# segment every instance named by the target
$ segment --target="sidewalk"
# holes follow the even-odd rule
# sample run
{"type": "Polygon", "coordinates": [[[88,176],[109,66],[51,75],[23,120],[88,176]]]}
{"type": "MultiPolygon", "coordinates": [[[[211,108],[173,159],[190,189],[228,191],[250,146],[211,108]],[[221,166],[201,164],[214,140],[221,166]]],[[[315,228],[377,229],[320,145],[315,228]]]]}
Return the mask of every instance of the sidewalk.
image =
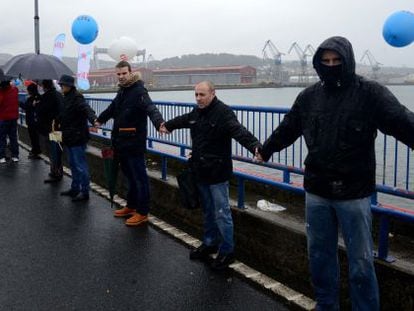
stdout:
{"type": "Polygon", "coordinates": [[[150,225],[134,228],[125,227],[123,220],[113,218],[109,202],[92,192],[89,202],[73,203],[66,197],[60,196],[59,192],[70,188],[70,178],[66,177],[59,185],[43,184],[48,172],[48,165],[41,160],[28,160],[26,151],[21,148],[20,163],[9,163],[0,165],[0,270],[0,310],[289,310],[272,297],[252,286],[233,272],[222,274],[214,272],[203,263],[190,261],[188,257],[189,248],[150,225]]]}

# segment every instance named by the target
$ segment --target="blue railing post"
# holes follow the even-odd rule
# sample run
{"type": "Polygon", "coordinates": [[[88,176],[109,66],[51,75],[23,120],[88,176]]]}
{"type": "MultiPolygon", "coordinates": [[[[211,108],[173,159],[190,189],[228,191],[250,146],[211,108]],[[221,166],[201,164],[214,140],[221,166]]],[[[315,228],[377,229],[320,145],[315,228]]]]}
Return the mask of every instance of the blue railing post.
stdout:
{"type": "Polygon", "coordinates": [[[180,156],[185,157],[185,148],[186,147],[182,146],[180,148],[180,156]]]}
{"type": "Polygon", "coordinates": [[[167,158],[166,156],[162,156],[162,162],[161,173],[162,171],[161,179],[165,181],[167,180],[167,158]]]}
{"type": "Polygon", "coordinates": [[[371,195],[371,205],[377,206],[378,204],[378,194],[379,193],[375,192],[371,195]]]}
{"type": "Polygon", "coordinates": [[[378,259],[388,262],[392,262],[396,259],[388,255],[388,247],[389,225],[389,218],[385,215],[381,215],[380,218],[380,225],[379,240],[378,253],[377,255],[378,259]]]}
{"type": "Polygon", "coordinates": [[[245,189],[244,178],[240,177],[237,178],[238,182],[238,208],[243,209],[245,208],[244,202],[245,196],[245,189]]]}
{"type": "Polygon", "coordinates": [[[290,182],[290,172],[287,170],[283,170],[283,182],[289,184],[290,182]]]}

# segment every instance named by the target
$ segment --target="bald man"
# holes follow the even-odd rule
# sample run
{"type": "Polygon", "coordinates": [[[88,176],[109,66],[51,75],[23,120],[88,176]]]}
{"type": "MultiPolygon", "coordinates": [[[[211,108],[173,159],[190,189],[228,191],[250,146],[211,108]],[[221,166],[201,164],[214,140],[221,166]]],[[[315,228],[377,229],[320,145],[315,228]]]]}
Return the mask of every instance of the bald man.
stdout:
{"type": "Polygon", "coordinates": [[[253,154],[260,145],[257,139],[244,127],[240,124],[231,108],[223,103],[216,97],[214,84],[209,81],[202,81],[195,86],[195,97],[197,105],[191,112],[177,117],[167,122],[159,130],[166,133],[180,128],[190,128],[192,143],[192,151],[189,164],[195,174],[202,204],[204,221],[204,229],[203,242],[201,246],[191,251],[190,259],[206,260],[212,254],[218,251],[218,255],[212,264],[212,269],[221,270],[227,268],[234,260],[233,221],[229,201],[229,180],[232,175],[232,156],[231,143],[232,137],[253,154]]]}

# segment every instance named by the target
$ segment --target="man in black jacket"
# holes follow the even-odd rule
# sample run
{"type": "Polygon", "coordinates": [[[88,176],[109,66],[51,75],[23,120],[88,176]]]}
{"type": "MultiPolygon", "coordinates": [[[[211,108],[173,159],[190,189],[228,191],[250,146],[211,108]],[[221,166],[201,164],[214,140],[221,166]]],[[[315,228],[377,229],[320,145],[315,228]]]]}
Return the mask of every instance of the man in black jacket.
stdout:
{"type": "Polygon", "coordinates": [[[49,177],[43,182],[48,183],[52,183],[60,181],[63,176],[62,151],[60,146],[55,142],[49,140],[49,134],[52,130],[52,125],[62,110],[63,102],[63,97],[55,88],[52,80],[42,80],[40,85],[44,92],[41,96],[41,100],[36,105],[36,126],[44,145],[49,146],[50,160],[50,170],[49,177]]]}
{"type": "Polygon", "coordinates": [[[265,142],[263,148],[257,156],[259,160],[268,160],[273,152],[277,152],[292,144],[297,138],[303,135],[308,149],[305,165],[304,187],[306,191],[306,223],[310,269],[317,302],[317,310],[338,310],[339,272],[337,253],[338,233],[338,225],[340,225],[347,250],[349,269],[350,293],[353,310],[379,310],[378,286],[373,261],[373,246],[371,232],[370,196],[375,190],[375,139],[378,129],[385,134],[393,136],[414,149],[414,114],[401,105],[389,90],[376,82],[367,80],[355,74],[355,61],[351,43],[343,37],[333,37],[324,41],[319,47],[313,59],[313,65],[320,78],[319,82],[307,88],[300,93],[290,111],[279,126],[265,142]]]}
{"type": "Polygon", "coordinates": [[[62,75],[58,83],[61,87],[64,98],[62,111],[58,118],[58,124],[62,134],[62,142],[68,151],[69,157],[69,162],[72,175],[72,181],[70,190],[61,192],[61,195],[72,197],[72,201],[76,202],[81,201],[85,201],[89,199],[90,178],[88,166],[85,152],[89,138],[89,130],[88,121],[92,124],[94,124],[96,117],[95,113],[89,105],[85,101],[83,95],[78,92],[75,86],[75,81],[73,77],[68,75],[62,75]]]}
{"type": "Polygon", "coordinates": [[[119,82],[119,89],[116,96],[108,108],[101,113],[95,123],[96,128],[113,117],[114,121],[112,132],[112,143],[116,159],[118,159],[123,173],[127,178],[129,184],[127,198],[127,206],[115,211],[114,217],[129,217],[125,224],[129,226],[136,226],[148,221],[149,205],[150,201],[149,192],[149,183],[146,168],[144,154],[146,150],[147,126],[147,118],[148,116],[157,130],[164,121],[162,116],[150,98],[138,73],[132,73],[131,67],[129,63],[125,61],[121,61],[115,67],[119,82]]]}
{"type": "Polygon", "coordinates": [[[212,265],[213,269],[224,269],[234,261],[233,221],[229,201],[229,180],[232,175],[232,157],[231,142],[233,138],[250,151],[254,153],[260,144],[257,139],[245,128],[239,123],[233,111],[215,96],[215,87],[211,82],[205,81],[195,85],[195,94],[197,105],[191,112],[175,118],[162,125],[161,132],[168,133],[176,129],[190,128],[192,143],[192,151],[190,160],[190,165],[195,173],[196,179],[202,202],[204,222],[204,231],[203,242],[201,246],[191,251],[189,259],[206,259],[209,255],[218,251],[218,255],[212,265]]]}

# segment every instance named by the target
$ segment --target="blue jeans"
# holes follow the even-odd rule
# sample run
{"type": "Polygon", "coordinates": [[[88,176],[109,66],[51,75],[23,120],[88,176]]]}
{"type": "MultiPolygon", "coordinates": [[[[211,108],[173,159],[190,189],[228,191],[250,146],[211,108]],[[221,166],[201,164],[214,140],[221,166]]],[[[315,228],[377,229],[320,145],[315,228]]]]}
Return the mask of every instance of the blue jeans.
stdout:
{"type": "Polygon", "coordinates": [[[72,174],[72,178],[71,189],[77,192],[81,192],[85,194],[89,194],[90,183],[90,179],[88,166],[86,156],[85,149],[86,151],[86,145],[80,145],[82,146],[67,147],[69,155],[69,162],[72,174]]]}
{"type": "Polygon", "coordinates": [[[340,226],[346,247],[349,266],[349,273],[350,293],[353,310],[379,310],[379,298],[378,285],[374,268],[373,245],[371,233],[371,219],[370,198],[350,200],[332,200],[308,193],[306,193],[306,223],[308,246],[308,255],[311,273],[317,304],[317,310],[339,310],[338,296],[339,292],[339,267],[337,250],[338,244],[338,226],[340,226]]]}
{"type": "Polygon", "coordinates": [[[9,138],[11,155],[13,157],[18,157],[19,155],[19,147],[17,139],[17,119],[15,120],[8,120],[0,121],[0,158],[5,158],[6,154],[7,137],[9,138]]]}
{"type": "Polygon", "coordinates": [[[120,155],[119,160],[122,172],[126,177],[128,181],[127,206],[132,209],[136,209],[139,214],[143,215],[147,215],[149,212],[149,203],[150,199],[149,190],[149,182],[147,173],[146,168],[144,155],[133,156],[127,155],[120,155]]]}
{"type": "Polygon", "coordinates": [[[223,183],[208,185],[202,184],[198,184],[201,200],[201,204],[203,208],[204,228],[203,244],[210,246],[219,246],[219,254],[226,254],[234,252],[233,229],[233,223],[229,200],[229,185],[228,181],[223,183]]]}

